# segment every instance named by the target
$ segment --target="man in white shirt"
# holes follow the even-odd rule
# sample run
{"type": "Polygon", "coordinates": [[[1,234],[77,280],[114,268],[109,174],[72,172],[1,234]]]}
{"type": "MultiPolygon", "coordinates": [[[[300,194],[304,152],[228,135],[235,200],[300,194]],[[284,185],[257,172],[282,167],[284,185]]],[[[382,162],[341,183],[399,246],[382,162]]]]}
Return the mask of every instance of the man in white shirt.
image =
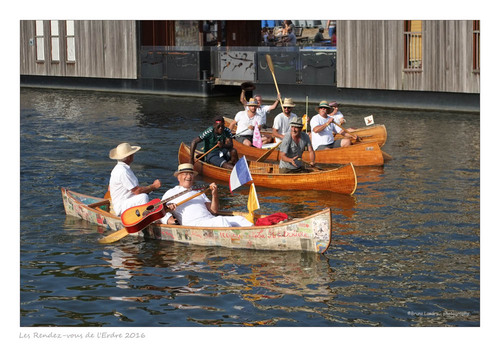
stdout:
{"type": "Polygon", "coordinates": [[[118,162],[111,172],[109,186],[110,193],[115,213],[119,216],[128,208],[145,204],[150,201],[147,194],[161,187],[161,182],[157,178],[151,185],[143,187],[139,186],[138,180],[129,165],[134,161],[134,154],[142,148],[138,146],[132,146],[127,143],[122,143],[110,151],[109,155],[110,159],[114,159],[118,162]]]}
{"type": "Polygon", "coordinates": [[[327,101],[321,101],[317,108],[318,114],[313,117],[310,122],[312,138],[311,138],[314,151],[330,148],[346,147],[351,145],[351,141],[350,138],[357,138],[355,135],[353,136],[346,133],[342,130],[338,133],[346,137],[338,141],[334,139],[334,134],[337,133],[335,126],[333,117],[328,116],[332,109],[327,101]]]}
{"type": "MultiPolygon", "coordinates": [[[[277,106],[281,97],[280,93],[279,95],[278,93],[277,98],[273,104],[271,105],[267,105],[263,106],[262,103],[262,99],[261,95],[255,95],[253,100],[257,101],[258,105],[257,109],[256,110],[257,115],[261,117],[260,119],[261,123],[260,124],[263,130],[267,128],[267,114],[274,110],[277,106]]],[[[246,110],[247,108],[247,101],[245,97],[245,91],[243,88],[242,91],[240,95],[240,101],[245,107],[246,110]]]]}
{"type": "MultiPolygon", "coordinates": [[[[343,115],[340,111],[339,108],[339,104],[336,102],[332,102],[328,104],[331,108],[331,111],[328,115],[333,118],[334,123],[337,134],[342,132],[342,128],[340,126],[347,122],[346,121],[343,115]]],[[[349,131],[353,131],[356,129],[350,128],[346,130],[349,131]]]]}
{"type": "MultiPolygon", "coordinates": [[[[173,216],[181,225],[192,226],[215,227],[229,227],[250,226],[254,225],[245,218],[241,216],[215,216],[219,209],[218,189],[216,183],[211,183],[210,187],[212,195],[212,200],[209,200],[205,194],[196,197],[180,205],[176,205],[174,209],[166,214],[160,221],[164,224],[171,224],[173,216]]],[[[194,184],[194,178],[197,174],[192,164],[187,163],[178,165],[178,170],[173,174],[178,180],[179,184],[175,187],[167,191],[163,196],[162,200],[166,200],[170,197],[192,188],[194,184]]],[[[188,198],[198,193],[197,191],[193,190],[174,199],[168,202],[175,204],[188,198]]]]}
{"type": "Polygon", "coordinates": [[[290,119],[297,115],[291,112],[295,106],[292,98],[285,98],[283,104],[283,112],[279,114],[275,117],[272,129],[272,134],[275,138],[277,142],[281,142],[285,135],[290,132],[290,119]]]}
{"type": "Polygon", "coordinates": [[[233,121],[229,124],[229,128],[232,132],[236,125],[236,132],[235,139],[239,142],[243,143],[244,145],[251,146],[253,142],[253,136],[254,128],[256,124],[261,130],[261,123],[260,116],[257,115],[257,111],[258,104],[255,99],[251,98],[247,104],[247,110],[241,111],[237,113],[233,121]]]}

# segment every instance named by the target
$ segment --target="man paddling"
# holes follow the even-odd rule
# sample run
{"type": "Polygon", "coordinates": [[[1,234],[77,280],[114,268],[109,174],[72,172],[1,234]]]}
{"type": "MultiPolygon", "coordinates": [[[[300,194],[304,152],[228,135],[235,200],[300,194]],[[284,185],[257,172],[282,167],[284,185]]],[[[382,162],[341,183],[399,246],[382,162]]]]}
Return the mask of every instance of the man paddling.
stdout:
{"type": "MultiPolygon", "coordinates": [[[[191,226],[214,227],[228,227],[249,226],[254,225],[245,218],[241,216],[216,216],[219,209],[218,187],[215,183],[211,183],[210,188],[213,200],[209,200],[205,194],[196,197],[180,205],[175,205],[175,209],[164,216],[161,220],[162,224],[167,224],[173,215],[181,225],[191,226]]],[[[179,183],[177,186],[167,191],[163,196],[162,200],[165,200],[184,191],[192,188],[194,184],[194,178],[197,174],[192,164],[185,163],[179,165],[177,170],[174,174],[179,183]]],[[[173,205],[198,193],[194,190],[170,201],[173,205]]]]}
{"type": "Polygon", "coordinates": [[[191,156],[190,163],[194,164],[195,151],[198,144],[204,140],[204,152],[207,153],[205,159],[206,162],[216,166],[228,169],[232,169],[238,160],[238,155],[236,150],[233,146],[231,130],[224,125],[224,119],[221,115],[214,119],[214,124],[205,130],[191,142],[191,156]]]}
{"type": "Polygon", "coordinates": [[[314,167],[315,161],[315,154],[309,136],[302,132],[303,123],[298,117],[294,116],[290,121],[291,130],[283,139],[280,146],[280,156],[279,173],[292,173],[307,172],[311,171],[303,167],[302,155],[307,145],[309,152],[309,157],[310,165],[314,167]]]}
{"type": "Polygon", "coordinates": [[[348,147],[352,144],[350,138],[357,138],[357,136],[349,134],[342,130],[338,133],[346,137],[340,140],[334,140],[334,134],[337,133],[333,117],[327,116],[332,110],[332,108],[327,101],[321,101],[317,108],[318,114],[313,117],[310,122],[310,126],[312,130],[312,143],[314,151],[330,148],[348,147]]]}
{"type": "Polygon", "coordinates": [[[161,182],[157,178],[151,185],[145,186],[139,186],[138,180],[130,167],[134,159],[134,154],[142,148],[138,146],[132,146],[128,143],[122,143],[110,151],[108,158],[117,160],[117,164],[113,169],[110,177],[109,188],[114,210],[119,217],[122,212],[131,207],[142,205],[149,202],[149,193],[161,187],[161,182]]]}

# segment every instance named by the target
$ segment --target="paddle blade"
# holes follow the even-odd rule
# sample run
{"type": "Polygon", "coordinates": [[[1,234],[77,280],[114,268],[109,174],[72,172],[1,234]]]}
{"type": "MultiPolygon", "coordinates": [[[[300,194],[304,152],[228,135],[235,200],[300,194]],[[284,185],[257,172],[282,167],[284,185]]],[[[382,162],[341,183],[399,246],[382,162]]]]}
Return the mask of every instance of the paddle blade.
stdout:
{"type": "Polygon", "coordinates": [[[383,151],[382,152],[382,156],[383,154],[384,161],[388,161],[393,159],[393,157],[387,153],[383,151]]]}
{"type": "Polygon", "coordinates": [[[123,238],[129,234],[125,228],[123,228],[107,236],[100,239],[99,242],[99,243],[103,244],[107,244],[115,242],[123,238]]]}
{"type": "Polygon", "coordinates": [[[270,55],[268,54],[266,54],[266,60],[271,72],[274,74],[274,66],[270,55]]]}
{"type": "Polygon", "coordinates": [[[267,150],[266,153],[265,153],[256,160],[258,162],[264,162],[277,147],[279,147],[279,142],[277,145],[267,150]]]}

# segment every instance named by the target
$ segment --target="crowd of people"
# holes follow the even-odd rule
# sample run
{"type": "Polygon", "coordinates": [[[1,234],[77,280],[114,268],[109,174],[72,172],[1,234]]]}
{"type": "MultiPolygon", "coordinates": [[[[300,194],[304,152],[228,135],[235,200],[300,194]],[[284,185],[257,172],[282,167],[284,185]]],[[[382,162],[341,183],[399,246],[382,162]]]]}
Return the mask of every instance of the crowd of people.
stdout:
{"type": "MultiPolygon", "coordinates": [[[[223,116],[216,117],[211,125],[192,140],[190,162],[180,164],[174,174],[178,181],[178,185],[166,191],[163,197],[163,201],[185,191],[184,195],[171,200],[166,206],[168,213],[161,219],[161,223],[191,226],[225,227],[246,226],[253,225],[246,218],[234,216],[218,216],[219,206],[218,186],[214,183],[210,183],[211,200],[204,193],[178,206],[178,202],[196,194],[192,189],[197,173],[194,168],[195,161],[202,160],[210,164],[227,169],[232,169],[238,160],[238,154],[234,146],[233,139],[245,146],[253,146],[253,137],[256,129],[268,131],[262,137],[268,142],[273,142],[279,149],[279,173],[294,173],[311,171],[315,165],[315,151],[331,148],[346,147],[351,145],[351,138],[358,139],[355,135],[348,133],[354,129],[344,129],[345,119],[336,102],[321,101],[316,108],[317,114],[310,119],[310,133],[304,132],[310,117],[300,118],[293,112],[295,105],[292,98],[281,99],[280,93],[272,105],[262,105],[262,97],[258,94],[246,101],[244,90],[239,99],[245,109],[237,112],[234,118],[227,127],[223,116]],[[275,117],[270,132],[266,124],[268,114],[279,105],[283,108],[275,117]],[[203,154],[197,158],[195,154],[197,146],[203,141],[203,154]],[[301,158],[306,150],[309,154],[307,161],[301,158]],[[343,135],[342,139],[334,140],[337,133],[343,135]]],[[[128,143],[122,143],[109,152],[109,158],[118,161],[110,174],[109,189],[115,213],[119,216],[128,208],[149,203],[149,194],[163,186],[158,178],[148,186],[140,186],[137,178],[131,168],[135,153],[142,148],[138,146],[132,146],[128,143]]]]}
{"type": "MultiPolygon", "coordinates": [[[[298,38],[297,38],[294,25],[291,20],[278,21],[270,20],[262,21],[261,37],[263,45],[270,46],[276,45],[281,46],[296,46],[298,38]]],[[[323,27],[319,27],[317,32],[314,36],[301,38],[308,44],[321,45],[336,46],[336,28],[334,20],[328,20],[326,26],[328,29],[328,36],[326,37],[325,30],[323,27]]]]}

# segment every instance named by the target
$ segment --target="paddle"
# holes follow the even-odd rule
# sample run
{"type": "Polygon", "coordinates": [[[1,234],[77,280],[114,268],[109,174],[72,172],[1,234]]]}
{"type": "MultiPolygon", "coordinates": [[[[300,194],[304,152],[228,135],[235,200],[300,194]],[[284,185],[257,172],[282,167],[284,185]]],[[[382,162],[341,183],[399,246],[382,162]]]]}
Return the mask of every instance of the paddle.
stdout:
{"type": "Polygon", "coordinates": [[[266,153],[265,153],[256,160],[256,162],[264,162],[276,148],[278,148],[281,142],[266,151],[266,153]]]}
{"type": "MultiPolygon", "coordinates": [[[[124,228],[121,229],[107,236],[100,239],[98,243],[107,244],[112,243],[117,241],[128,235],[130,233],[124,228]]],[[[206,188],[206,189],[195,194],[188,198],[187,198],[180,202],[176,204],[178,206],[208,191],[211,188],[206,188]]]]}
{"type": "MultiPolygon", "coordinates": [[[[274,81],[278,96],[280,95],[279,89],[278,86],[276,79],[274,70],[274,66],[270,55],[268,54],[266,54],[266,60],[272,74],[273,79],[274,81]]],[[[279,99],[282,110],[284,113],[284,110],[282,102],[281,97],[279,99]]]]}
{"type": "Polygon", "coordinates": [[[218,147],[218,143],[208,151],[204,153],[204,154],[200,156],[195,160],[193,164],[197,162],[207,155],[208,154],[217,147],[218,147]]]}

